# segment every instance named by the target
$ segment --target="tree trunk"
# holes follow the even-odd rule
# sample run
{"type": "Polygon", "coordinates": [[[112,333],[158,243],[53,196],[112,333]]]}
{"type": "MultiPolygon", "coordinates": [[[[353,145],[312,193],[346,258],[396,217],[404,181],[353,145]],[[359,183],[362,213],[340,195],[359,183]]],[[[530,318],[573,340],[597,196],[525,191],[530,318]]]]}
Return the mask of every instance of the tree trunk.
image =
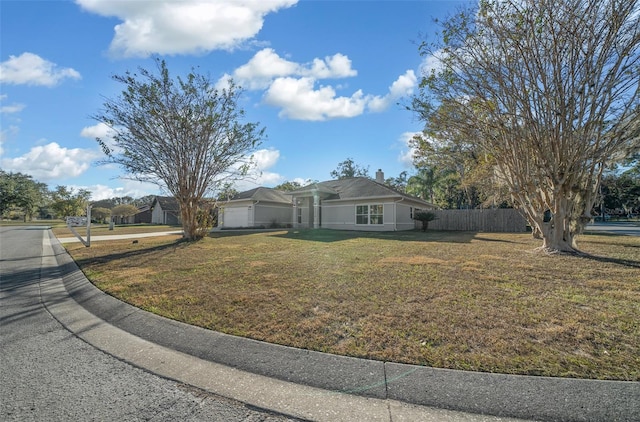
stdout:
{"type": "Polygon", "coordinates": [[[198,240],[198,234],[196,216],[196,211],[190,202],[192,201],[185,201],[185,203],[180,202],[180,210],[182,222],[183,232],[183,238],[186,240],[198,240]]]}
{"type": "Polygon", "coordinates": [[[180,210],[182,221],[183,233],[184,231],[183,238],[186,240],[193,241],[203,239],[208,233],[212,226],[211,207],[206,206],[201,199],[192,199],[180,204],[180,210]]]}
{"type": "Polygon", "coordinates": [[[543,241],[542,250],[549,253],[566,252],[574,253],[578,251],[575,239],[575,234],[571,227],[571,212],[569,209],[569,201],[565,199],[561,199],[556,202],[549,221],[538,222],[543,241]]]}

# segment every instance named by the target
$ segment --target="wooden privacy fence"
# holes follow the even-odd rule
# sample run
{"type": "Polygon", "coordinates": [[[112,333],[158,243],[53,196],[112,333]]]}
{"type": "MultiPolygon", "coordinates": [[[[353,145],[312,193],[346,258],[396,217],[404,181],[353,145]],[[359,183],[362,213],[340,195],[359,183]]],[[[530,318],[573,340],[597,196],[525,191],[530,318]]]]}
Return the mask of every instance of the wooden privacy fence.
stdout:
{"type": "MultiPolygon", "coordinates": [[[[434,230],[470,231],[491,232],[527,232],[527,222],[517,209],[470,209],[468,210],[429,210],[436,215],[436,220],[429,222],[428,229],[434,230]]],[[[417,221],[416,227],[421,229],[422,223],[417,221]]]]}

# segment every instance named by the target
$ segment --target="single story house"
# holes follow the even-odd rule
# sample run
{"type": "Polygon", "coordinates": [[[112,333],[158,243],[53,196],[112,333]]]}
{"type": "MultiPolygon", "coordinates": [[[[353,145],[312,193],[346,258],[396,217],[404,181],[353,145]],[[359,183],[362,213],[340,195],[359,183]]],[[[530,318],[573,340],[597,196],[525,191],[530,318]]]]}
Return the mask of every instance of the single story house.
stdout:
{"type": "Polygon", "coordinates": [[[268,227],[274,223],[288,223],[295,228],[323,228],[344,230],[383,231],[411,230],[415,228],[414,213],[420,210],[436,209],[436,206],[419,198],[400,192],[384,184],[384,174],[379,170],[376,174],[376,180],[363,177],[357,177],[313,183],[299,189],[285,193],[270,188],[258,188],[238,194],[223,206],[223,215],[220,226],[228,228],[235,227],[268,227]]]}
{"type": "Polygon", "coordinates": [[[180,225],[181,223],[179,204],[175,197],[168,197],[156,196],[153,201],[151,207],[151,224],[180,225]]]}
{"type": "Polygon", "coordinates": [[[293,213],[292,200],[291,196],[281,191],[264,187],[260,187],[236,194],[227,202],[220,205],[220,209],[218,217],[218,228],[274,227],[291,226],[293,222],[293,213]]]}
{"type": "Polygon", "coordinates": [[[294,227],[307,228],[316,228],[320,227],[332,229],[371,231],[388,231],[411,230],[415,228],[416,224],[413,218],[415,212],[428,209],[436,209],[436,206],[419,198],[398,191],[384,184],[384,174],[379,169],[374,180],[364,177],[357,177],[314,183],[289,193],[293,196],[294,218],[294,227]]]}
{"type": "Polygon", "coordinates": [[[134,215],[126,217],[112,217],[115,224],[130,224],[151,223],[151,206],[147,204],[138,207],[138,212],[134,215]]]}

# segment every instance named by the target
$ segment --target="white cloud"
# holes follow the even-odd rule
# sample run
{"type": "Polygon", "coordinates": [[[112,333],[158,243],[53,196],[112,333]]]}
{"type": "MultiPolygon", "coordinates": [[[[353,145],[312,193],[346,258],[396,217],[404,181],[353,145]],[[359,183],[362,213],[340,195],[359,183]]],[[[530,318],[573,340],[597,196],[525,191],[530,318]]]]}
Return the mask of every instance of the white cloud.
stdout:
{"type": "Polygon", "coordinates": [[[383,97],[379,96],[372,97],[368,102],[368,109],[373,112],[380,112],[386,109],[395,101],[403,97],[411,95],[417,85],[417,79],[414,70],[407,70],[403,75],[399,76],[397,80],[393,82],[389,89],[388,94],[383,97]]]}
{"type": "Polygon", "coordinates": [[[351,60],[343,54],[338,53],[332,56],[328,56],[323,60],[316,58],[310,67],[303,68],[301,72],[302,75],[313,77],[317,79],[338,78],[352,77],[357,75],[357,71],[351,68],[351,60]]]}
{"type": "Polygon", "coordinates": [[[442,68],[442,60],[438,56],[442,54],[442,50],[438,50],[433,53],[425,57],[422,62],[420,66],[420,70],[423,75],[429,75],[433,72],[439,72],[442,68]]]}
{"type": "Polygon", "coordinates": [[[245,191],[260,186],[274,186],[284,181],[284,177],[277,173],[269,170],[277,163],[280,157],[280,151],[273,149],[262,149],[252,153],[252,161],[253,165],[246,176],[235,182],[234,187],[239,191],[245,191]]]}
{"type": "Polygon", "coordinates": [[[85,127],[80,131],[80,136],[91,139],[95,140],[97,138],[101,139],[111,150],[117,153],[121,152],[120,148],[116,146],[114,141],[115,131],[110,127],[102,122],[96,123],[96,125],[85,127]]]}
{"type": "Polygon", "coordinates": [[[385,96],[364,95],[361,90],[357,90],[350,96],[339,96],[336,90],[343,87],[339,85],[334,86],[328,85],[318,86],[321,79],[339,79],[357,76],[358,72],[352,66],[352,62],[346,55],[339,53],[321,59],[317,58],[307,63],[298,63],[283,58],[271,48],[265,48],[257,53],[245,64],[219,79],[216,85],[218,89],[226,88],[229,78],[233,78],[234,82],[248,90],[266,90],[263,99],[266,104],[281,108],[280,117],[298,120],[321,121],[336,118],[348,118],[360,115],[367,109],[373,112],[382,112],[395,101],[404,96],[411,95],[418,81],[413,70],[408,70],[393,82],[385,96]]]}
{"type": "Polygon", "coordinates": [[[272,186],[284,180],[280,174],[268,170],[275,166],[280,157],[280,151],[273,149],[262,149],[257,151],[253,154],[252,159],[255,165],[254,169],[251,170],[247,179],[258,186],[272,186]]]}
{"type": "Polygon", "coordinates": [[[351,67],[351,60],[346,56],[340,53],[320,59],[316,58],[310,63],[298,63],[287,60],[281,57],[271,48],[265,48],[258,52],[245,64],[237,68],[232,75],[226,74],[218,81],[217,87],[225,87],[227,82],[230,77],[239,85],[248,90],[258,90],[267,89],[274,80],[283,77],[308,77],[314,79],[343,78],[356,76],[358,72],[351,67]]]}
{"type": "MultiPolygon", "coordinates": [[[[271,48],[266,48],[256,53],[246,64],[241,66],[234,71],[233,76],[234,81],[246,89],[254,90],[267,88],[274,78],[284,76],[295,74],[299,72],[300,65],[282,58],[271,48]]],[[[228,75],[225,75],[224,80],[228,79],[228,75]]]]}
{"type": "Polygon", "coordinates": [[[277,162],[280,156],[280,151],[273,149],[262,149],[257,151],[253,155],[253,160],[255,163],[257,169],[261,170],[265,170],[270,168],[274,166],[277,162]]]}
{"type": "Polygon", "coordinates": [[[113,198],[128,196],[134,198],[140,198],[149,195],[158,195],[162,194],[157,186],[153,184],[129,180],[123,180],[123,186],[113,187],[99,184],[87,186],[71,185],[70,187],[77,189],[85,189],[91,192],[91,200],[96,201],[113,198]]]}
{"type": "Polygon", "coordinates": [[[18,103],[10,105],[0,107],[0,113],[6,114],[17,113],[21,111],[25,108],[25,104],[16,104],[18,103]]]}
{"type": "Polygon", "coordinates": [[[362,114],[365,108],[366,100],[361,90],[357,91],[349,97],[338,97],[335,90],[330,86],[325,86],[315,89],[315,82],[314,78],[304,77],[298,79],[288,77],[276,79],[271,85],[265,95],[265,103],[282,108],[278,116],[301,120],[321,121],[333,118],[352,117],[362,114]]]}
{"type": "Polygon", "coordinates": [[[113,138],[114,132],[109,126],[102,122],[100,122],[95,125],[82,128],[80,135],[87,138],[96,139],[94,138],[108,139],[113,138]]]}
{"type": "Polygon", "coordinates": [[[214,1],[188,0],[121,1],[115,0],[75,0],[79,5],[87,11],[110,17],[114,16],[123,21],[114,28],[115,34],[109,49],[113,55],[125,57],[145,57],[155,53],[162,54],[183,54],[202,53],[217,49],[233,49],[243,42],[252,38],[261,30],[265,15],[294,5],[298,0],[218,0],[214,1]]]}
{"type": "Polygon", "coordinates": [[[399,137],[399,142],[401,145],[401,150],[398,156],[398,161],[406,167],[412,168],[414,165],[413,161],[416,149],[410,145],[410,142],[414,136],[423,134],[420,132],[405,132],[399,137]]]}
{"type": "Polygon", "coordinates": [[[19,157],[13,158],[5,158],[1,160],[2,168],[9,171],[18,172],[28,174],[41,181],[47,181],[77,177],[84,173],[90,166],[90,162],[99,156],[96,151],[92,150],[76,148],[70,149],[62,147],[56,143],[52,142],[45,145],[32,147],[29,152],[19,157]]]}
{"type": "Polygon", "coordinates": [[[4,155],[3,154],[2,143],[6,142],[9,138],[11,136],[15,136],[19,131],[19,127],[14,125],[8,125],[10,126],[6,129],[3,128],[0,132],[0,156],[4,155]]]}
{"type": "Polygon", "coordinates": [[[55,64],[44,59],[33,53],[26,52],[18,56],[10,56],[7,61],[0,63],[0,82],[8,84],[23,85],[32,85],[52,87],[58,84],[65,78],[80,79],[81,77],[80,73],[71,68],[60,68],[55,64]]]}

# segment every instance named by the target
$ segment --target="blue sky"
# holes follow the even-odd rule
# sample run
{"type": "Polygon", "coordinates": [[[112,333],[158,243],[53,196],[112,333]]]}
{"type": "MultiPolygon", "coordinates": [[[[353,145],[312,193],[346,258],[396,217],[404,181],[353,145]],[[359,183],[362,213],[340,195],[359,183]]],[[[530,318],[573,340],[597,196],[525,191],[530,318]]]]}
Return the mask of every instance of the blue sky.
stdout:
{"type": "Polygon", "coordinates": [[[280,0],[144,1],[102,0],[50,1],[0,0],[0,109],[1,113],[0,166],[3,170],[28,174],[53,188],[57,185],[89,189],[94,200],[127,195],[134,197],[161,193],[156,186],[124,180],[122,170],[96,164],[103,157],[95,136],[109,137],[104,127],[88,116],[98,112],[106,97],[115,98],[123,88],[110,77],[140,67],[154,69],[153,55],[165,59],[173,76],[187,74],[193,66],[216,82],[230,75],[246,90],[241,103],[248,120],[266,126],[266,137],[253,158],[257,165],[251,177],[236,186],[240,191],[257,185],[274,186],[287,180],[326,180],[338,163],[349,157],[373,174],[380,167],[388,178],[404,171],[413,172],[406,140],[423,127],[413,114],[396,105],[416,92],[425,59],[418,55],[418,42],[436,32],[432,20],[455,12],[463,1],[332,1],[280,0]]]}

